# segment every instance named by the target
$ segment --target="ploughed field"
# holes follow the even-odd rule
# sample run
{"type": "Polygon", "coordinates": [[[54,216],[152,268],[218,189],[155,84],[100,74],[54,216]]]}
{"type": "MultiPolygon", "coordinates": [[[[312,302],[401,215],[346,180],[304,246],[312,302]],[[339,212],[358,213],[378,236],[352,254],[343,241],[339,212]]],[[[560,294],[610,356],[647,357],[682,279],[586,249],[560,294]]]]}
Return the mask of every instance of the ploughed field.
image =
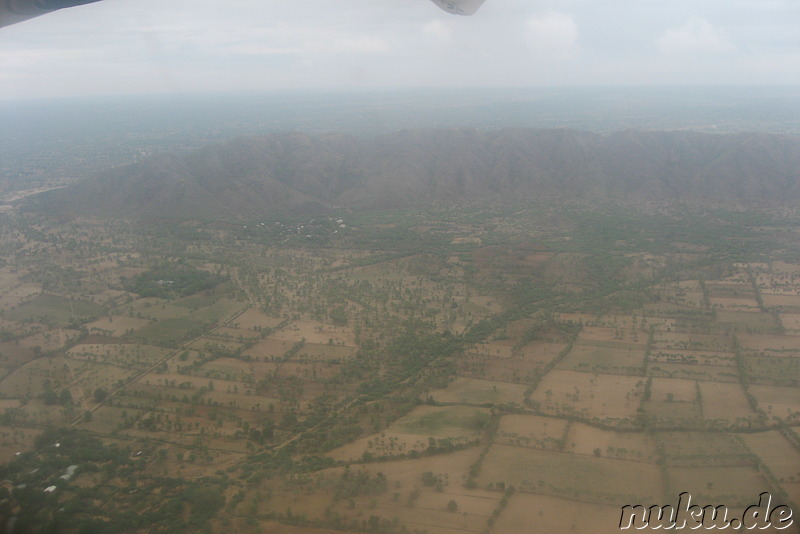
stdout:
{"type": "Polygon", "coordinates": [[[0,231],[0,457],[5,499],[0,512],[36,526],[55,520],[71,528],[102,523],[127,531],[206,528],[216,532],[421,532],[434,533],[616,532],[622,505],[675,503],[680,492],[690,492],[696,502],[743,510],[765,492],[796,510],[800,499],[800,253],[797,218],[737,213],[678,215],[498,206],[255,221],[247,226],[193,222],[165,229],[93,220],[53,221],[6,214],[0,231]]]}

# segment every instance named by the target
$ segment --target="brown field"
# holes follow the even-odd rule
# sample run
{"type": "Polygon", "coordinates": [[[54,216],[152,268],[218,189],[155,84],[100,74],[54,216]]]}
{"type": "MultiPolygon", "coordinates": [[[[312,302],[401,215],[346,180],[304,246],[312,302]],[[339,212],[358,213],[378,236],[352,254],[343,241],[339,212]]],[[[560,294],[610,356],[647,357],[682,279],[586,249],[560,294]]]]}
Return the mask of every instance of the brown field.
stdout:
{"type": "Polygon", "coordinates": [[[742,348],[757,351],[773,351],[800,350],[800,336],[790,335],[754,334],[738,333],[737,337],[742,348]]]}
{"type": "Polygon", "coordinates": [[[64,359],[60,357],[53,358],[41,358],[33,360],[14,371],[0,382],[0,389],[5,397],[19,397],[23,396],[34,397],[40,396],[44,391],[43,382],[48,379],[55,388],[68,382],[71,377],[64,365],[64,359]]]}
{"type": "Polygon", "coordinates": [[[488,409],[460,406],[437,407],[423,405],[416,408],[410,413],[399,419],[384,431],[361,439],[331,451],[328,455],[338,460],[361,459],[365,452],[378,456],[391,456],[408,454],[412,451],[422,452],[429,447],[429,438],[449,439],[456,443],[465,443],[477,440],[483,430],[489,423],[489,413],[488,409]]]}
{"type": "Polygon", "coordinates": [[[782,324],[785,329],[793,333],[797,333],[800,329],[800,313],[781,313],[779,315],[782,324]]]}
{"type": "Polygon", "coordinates": [[[741,385],[716,382],[701,382],[700,386],[702,395],[703,413],[705,420],[711,420],[718,419],[732,421],[739,419],[756,419],[757,415],[750,406],[741,385]]]}
{"type": "Polygon", "coordinates": [[[482,343],[474,345],[471,349],[471,353],[480,358],[485,358],[489,357],[496,358],[510,358],[513,354],[513,340],[508,340],[508,342],[482,343]]]}
{"type": "Polygon", "coordinates": [[[662,300],[663,301],[647,303],[642,307],[643,312],[646,314],[652,323],[657,329],[665,331],[674,330],[679,328],[686,322],[676,315],[682,312],[692,311],[697,307],[691,307],[662,300]]]}
{"type": "Polygon", "coordinates": [[[20,409],[22,425],[30,425],[42,428],[50,426],[62,426],[67,424],[73,420],[78,414],[75,410],[71,410],[58,405],[47,405],[42,399],[34,399],[29,401],[20,409]]]}
{"type": "Polygon", "coordinates": [[[477,459],[483,449],[483,446],[476,446],[446,454],[438,454],[412,459],[395,460],[388,462],[377,462],[365,465],[364,469],[376,473],[384,473],[389,481],[390,488],[399,484],[405,493],[414,488],[422,486],[422,473],[429,471],[446,476],[449,481],[448,491],[462,491],[467,494],[471,492],[459,487],[466,481],[469,468],[477,459]]]}
{"type": "Polygon", "coordinates": [[[785,420],[800,420],[800,389],[797,387],[787,387],[756,385],[750,385],[749,392],[757,399],[759,408],[765,412],[769,418],[779,417],[785,420]]]}
{"type": "Polygon", "coordinates": [[[537,374],[541,372],[545,364],[518,358],[488,358],[470,354],[459,361],[460,368],[468,375],[484,379],[518,383],[527,383],[537,374]]]}
{"type": "Polygon", "coordinates": [[[68,365],[74,373],[70,372],[69,376],[75,378],[69,383],[73,398],[77,401],[82,398],[91,399],[94,391],[98,388],[104,388],[109,390],[117,386],[121,381],[125,381],[134,375],[136,371],[122,368],[114,365],[106,365],[101,363],[81,362],[71,361],[68,365]],[[77,363],[81,364],[78,366],[74,365],[77,363]],[[74,385],[78,390],[73,389],[74,385]]]}
{"type": "Polygon", "coordinates": [[[480,237],[454,237],[450,244],[454,245],[459,244],[481,244],[482,241],[480,237]]]}
{"type": "Polygon", "coordinates": [[[617,432],[600,429],[581,423],[572,423],[566,441],[566,452],[590,456],[595,456],[595,449],[600,449],[600,456],[609,458],[655,463],[658,458],[656,443],[652,436],[641,432],[617,432]]]}
{"type": "Polygon", "coordinates": [[[765,477],[753,467],[667,467],[666,471],[667,485],[667,495],[675,499],[682,492],[690,492],[693,502],[716,505],[723,504],[729,507],[746,506],[757,500],[759,493],[772,490],[771,486],[765,477]]]}
{"type": "Polygon", "coordinates": [[[691,465],[707,465],[711,458],[723,460],[723,465],[741,465],[746,461],[741,458],[746,454],[747,450],[737,437],[739,435],[726,432],[671,431],[669,432],[657,432],[654,437],[662,445],[665,459],[667,465],[691,465]]]}
{"type": "Polygon", "coordinates": [[[640,377],[631,377],[619,375],[605,375],[563,370],[552,370],[543,378],[532,397],[541,404],[543,410],[554,415],[576,413],[586,417],[597,417],[603,419],[631,418],[635,415],[644,386],[644,379],[640,377]]]}
{"type": "Polygon", "coordinates": [[[43,325],[33,329],[28,326],[30,325],[23,325],[15,321],[7,320],[1,317],[0,318],[0,328],[8,332],[19,335],[23,335],[30,334],[36,331],[44,330],[45,329],[43,325]]]}
{"type": "Polygon", "coordinates": [[[777,357],[773,356],[774,353],[755,355],[746,354],[743,358],[745,366],[751,383],[756,384],[786,386],[800,386],[800,350],[789,353],[780,353],[777,357]]]}
{"type": "Polygon", "coordinates": [[[794,294],[789,295],[781,294],[762,293],[762,297],[765,307],[772,308],[800,308],[800,295],[794,294]]]}
{"type": "Polygon", "coordinates": [[[499,404],[523,404],[526,386],[504,382],[458,377],[449,384],[447,388],[430,392],[435,401],[444,403],[473,404],[484,404],[488,403],[499,404]]]}
{"type": "MultiPolygon", "coordinates": [[[[396,516],[403,518],[403,523],[408,523],[410,527],[432,531],[430,527],[449,528],[463,528],[463,512],[468,512],[468,524],[478,523],[481,530],[486,524],[486,520],[502,495],[497,492],[489,492],[481,490],[469,490],[462,487],[470,467],[477,459],[483,447],[471,447],[444,455],[427,456],[416,459],[371,463],[357,468],[373,474],[380,472],[386,475],[389,490],[381,495],[371,495],[355,497],[355,510],[349,512],[346,501],[337,504],[337,512],[350,515],[366,512],[365,520],[372,514],[390,518],[396,516]],[[431,472],[444,482],[443,493],[439,493],[432,487],[423,486],[421,475],[426,472],[431,472]],[[444,507],[450,499],[456,500],[459,505],[458,513],[445,512],[444,507]],[[409,497],[415,489],[419,490],[420,495],[411,508],[407,507],[409,497]],[[442,504],[442,495],[448,496],[442,504]]],[[[321,514],[325,504],[316,513],[321,514]]]]}
{"type": "Polygon", "coordinates": [[[210,337],[223,340],[234,340],[240,342],[251,342],[259,339],[260,337],[258,333],[251,330],[225,326],[220,326],[215,329],[210,337]]]}
{"type": "Polygon", "coordinates": [[[496,487],[498,483],[515,486],[519,491],[546,494],[586,501],[612,504],[631,499],[645,499],[656,503],[662,495],[661,472],[659,466],[637,462],[631,462],[598,457],[500,445],[493,445],[484,459],[477,482],[481,488],[496,487]]]}
{"type": "Polygon", "coordinates": [[[257,359],[266,361],[276,358],[280,358],[292,347],[293,342],[285,340],[281,340],[271,337],[267,337],[244,351],[243,354],[257,359]]]}
{"type": "Polygon", "coordinates": [[[304,338],[308,343],[327,344],[329,339],[333,339],[334,343],[339,344],[352,345],[354,342],[354,335],[351,327],[343,326],[336,326],[309,320],[301,320],[299,321],[294,321],[279,331],[274,333],[273,337],[278,340],[284,340],[295,343],[304,338]]]}
{"type": "MultiPolygon", "coordinates": [[[[648,332],[637,327],[623,326],[618,328],[593,326],[584,326],[581,330],[578,336],[578,342],[585,342],[600,341],[638,345],[642,347],[646,346],[648,332]]],[[[587,345],[592,343],[586,343],[587,345]]]]}
{"type": "Polygon", "coordinates": [[[789,263],[782,261],[774,261],[771,265],[771,269],[773,273],[787,274],[791,274],[796,275],[800,274],[800,264],[795,264],[789,263]]]}
{"type": "Polygon", "coordinates": [[[691,380],[664,378],[654,377],[651,386],[651,399],[655,401],[666,401],[670,400],[682,402],[692,402],[696,400],[697,394],[697,383],[691,380]]]}
{"type": "Polygon", "coordinates": [[[325,453],[336,461],[356,461],[362,459],[365,453],[373,454],[377,457],[394,456],[400,456],[408,454],[413,451],[422,452],[428,447],[428,436],[422,436],[418,434],[409,434],[398,432],[392,432],[387,429],[387,431],[361,438],[325,453]]]}
{"type": "Polygon", "coordinates": [[[274,328],[280,324],[284,319],[267,315],[255,309],[251,308],[237,317],[232,321],[231,326],[242,329],[253,330],[260,328],[274,328]]]}
{"type": "Polygon", "coordinates": [[[22,400],[14,398],[12,399],[8,399],[2,398],[0,401],[0,412],[5,412],[6,410],[18,408],[22,406],[22,400]]]}
{"type": "MultiPolygon", "coordinates": [[[[204,363],[194,374],[202,376],[206,376],[228,380],[240,381],[247,377],[252,377],[254,364],[246,361],[234,358],[222,357],[204,363]]],[[[241,388],[244,388],[242,384],[241,388]]]]}
{"type": "Polygon", "coordinates": [[[383,503],[377,507],[379,516],[387,518],[402,517],[401,523],[409,528],[411,532],[426,532],[430,534],[462,534],[466,532],[482,532],[496,504],[495,500],[488,497],[479,497],[468,495],[453,494],[448,492],[438,493],[424,491],[413,507],[409,509],[406,505],[401,502],[391,504],[383,503]],[[454,500],[459,508],[456,512],[449,512],[445,509],[449,500],[454,500]]]}
{"type": "Polygon", "coordinates": [[[775,332],[780,326],[774,315],[768,313],[741,311],[718,311],[716,315],[718,324],[731,325],[742,328],[765,332],[775,332]]]}
{"type": "Polygon", "coordinates": [[[630,375],[643,375],[645,350],[644,346],[634,345],[625,343],[595,342],[595,345],[576,343],[568,354],[556,365],[556,369],[563,369],[599,373],[630,375]],[[596,345],[602,343],[601,347],[596,345]]]}
{"type": "Polygon", "coordinates": [[[109,317],[105,317],[85,325],[90,333],[100,334],[108,336],[123,336],[136,331],[152,322],[148,321],[150,320],[120,315],[116,315],[109,317]]]}
{"type": "Polygon", "coordinates": [[[733,349],[732,340],[723,334],[710,334],[679,332],[666,332],[657,330],[654,334],[654,349],[682,349],[729,352],[733,349]]]}
{"type": "Polygon", "coordinates": [[[539,448],[549,450],[561,450],[563,446],[562,442],[568,424],[567,420],[551,417],[509,414],[502,417],[495,438],[495,442],[500,444],[539,448]]]}
{"type": "Polygon", "coordinates": [[[679,296],[675,297],[675,302],[691,308],[704,308],[704,296],[702,291],[687,291],[679,296]]]}
{"type": "Polygon", "coordinates": [[[800,483],[800,452],[778,431],[772,431],[739,434],[738,435],[748,448],[756,454],[782,483],[787,482],[800,483]]]}
{"type": "Polygon", "coordinates": [[[546,364],[553,360],[567,345],[564,343],[558,343],[542,341],[534,341],[525,345],[520,349],[518,354],[519,358],[529,362],[540,364],[546,364]]]}
{"type": "MultiPolygon", "coordinates": [[[[224,486],[227,503],[242,490],[245,497],[235,510],[224,507],[208,526],[215,531],[334,534],[318,526],[339,524],[352,531],[423,534],[617,533],[621,505],[671,503],[680,491],[691,491],[698,504],[725,504],[738,511],[766,490],[800,503],[800,447],[795,443],[800,421],[800,265],[771,262],[760,265],[723,263],[698,243],[679,243],[658,253],[623,253],[634,245],[621,239],[609,253],[627,262],[614,279],[642,282],[606,296],[590,260],[543,209],[514,210],[514,221],[501,222],[503,208],[480,215],[493,227],[453,223],[469,215],[448,207],[446,220],[415,220],[420,214],[406,213],[397,228],[425,231],[425,238],[460,243],[451,250],[409,254],[407,247],[362,246],[359,251],[342,248],[361,231],[355,223],[324,247],[251,241],[238,225],[189,224],[209,238],[182,243],[182,234],[152,241],[152,250],[139,258],[106,251],[143,242],[133,229],[111,236],[90,230],[78,237],[92,242],[73,249],[54,239],[73,224],[24,234],[12,228],[0,231],[2,254],[0,273],[0,308],[23,303],[0,319],[0,414],[26,428],[0,427],[0,462],[29,446],[37,432],[25,427],[70,424],[97,434],[107,442],[149,450],[141,457],[144,473],[224,486]],[[230,274],[230,282],[180,299],[141,298],[117,289],[121,273],[131,276],[161,262],[174,262],[184,257],[190,266],[230,274]],[[468,330],[484,317],[501,326],[481,342],[437,357],[419,370],[412,362],[383,352],[412,320],[430,321],[436,333],[468,330]],[[573,341],[567,328],[532,329],[550,321],[544,310],[606,310],[601,313],[563,313],[557,320],[583,323],[573,341]],[[386,475],[386,491],[364,491],[360,483],[342,476],[347,471],[386,475]],[[548,286],[547,298],[524,306],[512,293],[526,284],[548,286]],[[317,451],[343,463],[333,468],[307,471],[303,455],[317,451]],[[75,406],[46,405],[45,382],[57,392],[70,391],[75,406]],[[89,335],[76,341],[78,330],[59,330],[84,315],[94,318],[80,328],[89,335]],[[348,317],[346,326],[334,325],[329,309],[342,305],[348,317]],[[355,330],[361,342],[375,341],[356,363],[355,330]],[[113,394],[98,406],[95,391],[102,387],[113,394]],[[27,267],[50,256],[57,268],[27,267]],[[47,296],[39,287],[22,279],[46,280],[47,296]],[[652,282],[673,277],[695,278],[681,282],[652,282]],[[280,317],[256,309],[272,305],[280,317]],[[492,245],[479,245],[482,236],[491,235],[492,245]],[[430,397],[440,404],[412,402],[430,397]]],[[[81,478],[82,489],[107,483],[121,490],[128,482],[101,467],[81,478]]],[[[95,504],[114,514],[117,507],[100,488],[95,504]]],[[[787,229],[774,237],[783,250],[791,250],[787,229]]],[[[376,244],[395,235],[364,232],[376,244]]],[[[757,248],[753,257],[770,258],[767,248],[757,248]]],[[[144,477],[136,482],[143,491],[151,483],[144,477]]],[[[365,214],[363,222],[387,217],[365,214]]],[[[195,511],[184,504],[184,520],[195,511]]]]}
{"type": "Polygon", "coordinates": [[[0,309],[10,309],[15,307],[41,293],[42,290],[41,285],[33,283],[12,283],[0,289],[0,294],[2,294],[2,299],[0,299],[0,309]]]}
{"type": "Polygon", "coordinates": [[[495,534],[559,534],[570,533],[619,534],[620,509],[622,505],[604,505],[581,502],[545,495],[516,493],[509,500],[508,504],[491,530],[495,534]]]}
{"type": "Polygon", "coordinates": [[[0,342],[0,362],[4,367],[15,368],[33,360],[35,357],[32,347],[27,347],[21,344],[11,341],[7,342],[0,342]]]}
{"type": "Polygon", "coordinates": [[[28,336],[19,340],[20,345],[27,348],[32,348],[38,346],[44,352],[55,350],[60,348],[65,344],[80,335],[80,331],[68,329],[53,329],[28,336]]]}
{"type": "Polygon", "coordinates": [[[460,487],[465,480],[470,466],[477,460],[482,450],[482,446],[476,446],[453,452],[446,455],[435,455],[423,457],[416,459],[405,459],[400,461],[378,462],[370,464],[364,468],[374,473],[383,472],[390,481],[390,487],[396,482],[400,482],[400,486],[404,488],[422,487],[421,474],[430,470],[436,474],[446,475],[445,479],[449,480],[448,491],[470,494],[487,495],[485,492],[468,490],[460,487]]]}
{"type": "Polygon", "coordinates": [[[278,377],[289,377],[294,376],[314,381],[321,381],[332,377],[338,374],[339,370],[338,366],[325,364],[324,362],[309,362],[311,363],[289,361],[282,364],[277,374],[278,377]]]}
{"type": "Polygon", "coordinates": [[[246,308],[245,304],[241,301],[229,298],[221,298],[209,305],[203,306],[202,304],[208,301],[203,294],[196,294],[174,302],[179,306],[191,311],[190,318],[203,322],[214,323],[221,323],[227,320],[234,315],[246,308]]]}
{"type": "Polygon", "coordinates": [[[696,429],[702,427],[702,414],[700,405],[693,402],[676,402],[654,401],[646,401],[641,404],[645,414],[651,419],[651,423],[657,428],[691,428],[696,429]]]}
{"type": "Polygon", "coordinates": [[[107,434],[127,427],[127,425],[137,421],[145,411],[127,407],[123,408],[110,406],[103,406],[92,413],[92,420],[88,422],[82,420],[79,424],[80,428],[96,432],[107,434]]]}

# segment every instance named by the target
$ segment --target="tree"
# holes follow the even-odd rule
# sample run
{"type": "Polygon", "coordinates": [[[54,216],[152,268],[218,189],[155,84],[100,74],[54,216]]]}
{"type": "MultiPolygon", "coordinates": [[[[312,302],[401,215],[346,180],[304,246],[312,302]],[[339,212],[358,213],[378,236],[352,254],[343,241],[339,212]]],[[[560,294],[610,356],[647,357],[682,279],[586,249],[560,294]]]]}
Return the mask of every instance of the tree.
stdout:
{"type": "Polygon", "coordinates": [[[73,399],[71,393],[68,389],[62,389],[62,390],[59,396],[59,404],[66,407],[73,405],[73,399]]]}
{"type": "Polygon", "coordinates": [[[458,509],[458,505],[456,501],[454,500],[450,500],[447,505],[446,508],[448,512],[452,512],[453,513],[457,511],[458,509]]]}
{"type": "Polygon", "coordinates": [[[97,388],[94,392],[94,398],[96,402],[100,403],[106,400],[108,396],[108,391],[103,388],[97,388]]]}
{"type": "Polygon", "coordinates": [[[58,396],[54,390],[47,385],[45,390],[43,394],[43,398],[46,405],[55,405],[58,401],[58,396]]]}

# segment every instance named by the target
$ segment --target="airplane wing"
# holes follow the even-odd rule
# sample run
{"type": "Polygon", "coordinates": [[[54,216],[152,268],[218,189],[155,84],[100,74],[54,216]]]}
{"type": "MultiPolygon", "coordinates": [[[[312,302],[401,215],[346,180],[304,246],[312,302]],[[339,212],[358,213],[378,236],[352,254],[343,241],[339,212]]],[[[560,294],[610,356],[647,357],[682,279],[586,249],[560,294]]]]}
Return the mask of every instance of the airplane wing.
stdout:
{"type": "MultiPolygon", "coordinates": [[[[60,9],[97,2],[102,0],[0,0],[0,27],[11,25],[60,9]]],[[[485,0],[431,0],[442,9],[450,13],[460,15],[473,15],[485,0]]]]}
{"type": "Polygon", "coordinates": [[[431,0],[435,3],[442,9],[452,14],[463,15],[469,16],[476,12],[479,7],[483,4],[485,0],[431,0]]]}
{"type": "Polygon", "coordinates": [[[27,20],[59,9],[96,2],[101,0],[0,0],[0,27],[6,26],[27,20]]]}

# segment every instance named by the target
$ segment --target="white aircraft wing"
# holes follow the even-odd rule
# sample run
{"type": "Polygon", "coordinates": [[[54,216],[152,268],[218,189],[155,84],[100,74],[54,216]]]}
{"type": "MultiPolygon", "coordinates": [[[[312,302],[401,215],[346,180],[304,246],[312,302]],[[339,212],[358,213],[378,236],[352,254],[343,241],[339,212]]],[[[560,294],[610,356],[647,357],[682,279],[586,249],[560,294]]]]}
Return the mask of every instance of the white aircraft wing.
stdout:
{"type": "Polygon", "coordinates": [[[431,0],[435,3],[442,9],[453,14],[469,16],[476,12],[479,7],[483,4],[485,0],[431,0]]]}
{"type": "MultiPolygon", "coordinates": [[[[60,9],[97,2],[101,0],[0,0],[0,27],[7,26],[60,9]]],[[[450,13],[460,15],[472,15],[483,4],[484,0],[431,0],[442,9],[450,13]]]]}
{"type": "Polygon", "coordinates": [[[0,0],[0,27],[6,26],[20,22],[60,9],[100,1],[98,0],[0,0]]]}

